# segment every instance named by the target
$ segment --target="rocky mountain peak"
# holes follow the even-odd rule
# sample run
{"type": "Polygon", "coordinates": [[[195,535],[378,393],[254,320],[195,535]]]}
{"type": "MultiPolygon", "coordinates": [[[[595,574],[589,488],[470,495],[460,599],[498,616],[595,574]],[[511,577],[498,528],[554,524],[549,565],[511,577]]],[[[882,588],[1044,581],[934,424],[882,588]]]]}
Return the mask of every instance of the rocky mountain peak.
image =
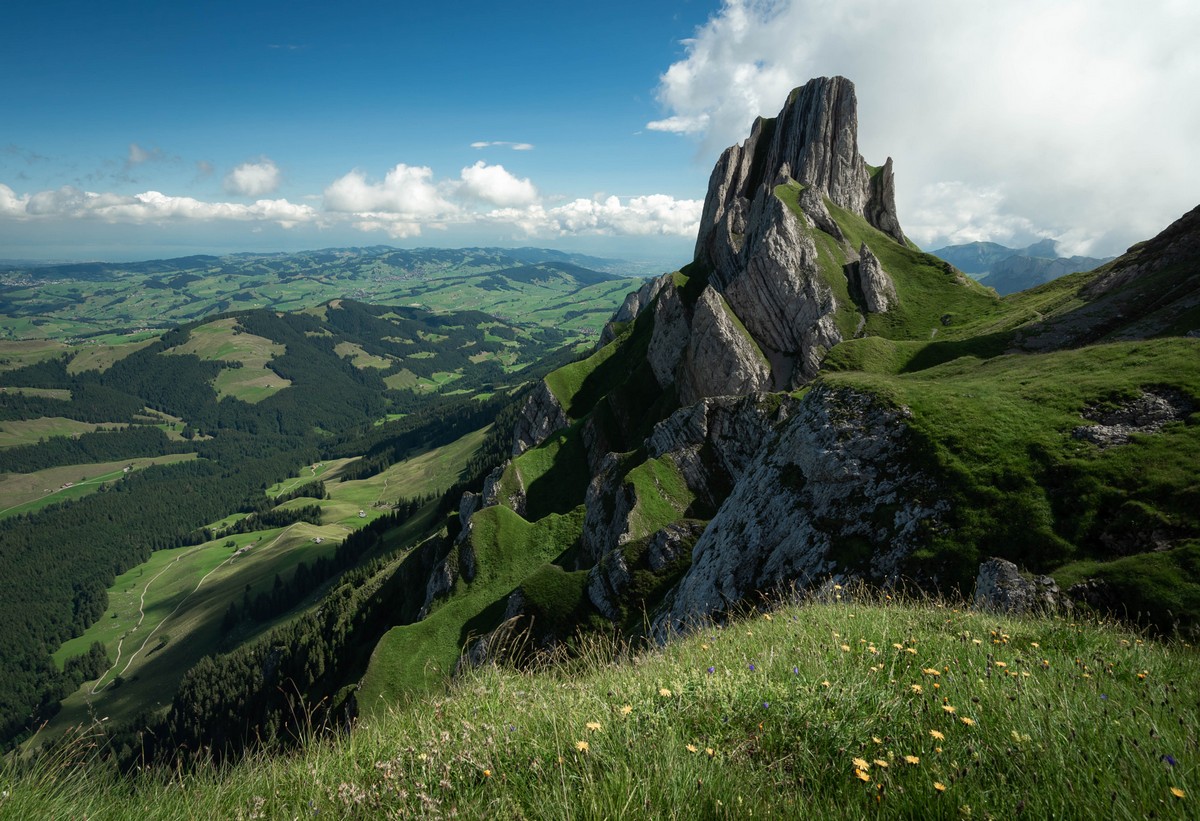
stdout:
{"type": "Polygon", "coordinates": [[[724,151],[711,175],[694,258],[701,263],[714,263],[714,240],[731,209],[745,213],[763,185],[773,186],[783,178],[821,189],[833,203],[865,218],[874,226],[902,242],[903,236],[895,210],[893,170],[890,157],[881,168],[869,167],[857,150],[857,100],[854,84],[842,76],[816,78],[792,91],[779,114],[773,119],[758,118],[747,140],[724,151]]]}

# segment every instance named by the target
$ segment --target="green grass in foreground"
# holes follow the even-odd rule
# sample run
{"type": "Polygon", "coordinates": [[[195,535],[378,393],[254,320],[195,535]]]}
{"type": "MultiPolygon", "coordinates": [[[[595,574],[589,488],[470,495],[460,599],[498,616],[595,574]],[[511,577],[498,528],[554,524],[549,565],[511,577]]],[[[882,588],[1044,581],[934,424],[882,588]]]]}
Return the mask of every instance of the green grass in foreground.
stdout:
{"type": "Polygon", "coordinates": [[[9,761],[0,770],[0,813],[6,817],[173,818],[389,817],[458,815],[472,818],[745,817],[888,818],[1177,818],[1194,817],[1200,790],[1196,728],[1200,722],[1194,687],[1200,668],[1196,650],[1180,643],[1159,644],[1109,625],[982,614],[931,602],[901,604],[875,599],[782,607],[634,656],[594,639],[581,660],[533,672],[484,667],[457,681],[443,695],[416,700],[361,722],[349,736],[311,742],[292,757],[255,756],[225,769],[183,774],[141,773],[129,781],[75,764],[89,755],[86,738],[74,750],[23,768],[9,761]]]}

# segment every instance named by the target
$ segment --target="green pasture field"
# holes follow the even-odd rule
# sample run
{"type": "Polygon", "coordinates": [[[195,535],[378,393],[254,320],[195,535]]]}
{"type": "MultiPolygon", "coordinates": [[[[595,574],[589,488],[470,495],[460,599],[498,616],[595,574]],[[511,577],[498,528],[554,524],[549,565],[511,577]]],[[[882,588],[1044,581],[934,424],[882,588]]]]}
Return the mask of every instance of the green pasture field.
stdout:
{"type": "Polygon", "coordinates": [[[269,498],[275,498],[288,492],[300,486],[319,479],[327,482],[340,476],[348,465],[358,460],[361,457],[350,457],[341,459],[329,460],[312,465],[306,466],[298,471],[295,476],[288,478],[269,487],[265,492],[269,498]]]}
{"type": "Polygon", "coordinates": [[[100,428],[124,428],[129,426],[125,423],[89,423],[61,417],[41,417],[33,420],[12,420],[0,422],[0,448],[31,444],[36,444],[39,440],[56,436],[69,436],[81,433],[93,432],[100,428]]]}
{"type": "MultiPolygon", "coordinates": [[[[336,477],[352,459],[329,461],[329,473],[311,475],[292,479],[268,489],[268,495],[280,495],[288,487],[318,478],[324,478],[330,498],[316,502],[322,509],[322,524],[356,528],[383,515],[400,499],[444,492],[457,481],[468,460],[482,443],[490,426],[465,435],[453,442],[396,464],[368,478],[334,483],[328,480],[336,477]]],[[[314,500],[302,497],[279,505],[284,509],[312,505],[314,500]]]]}
{"type": "Polygon", "coordinates": [[[262,337],[239,331],[237,319],[226,318],[193,328],[188,341],[167,351],[173,354],[193,354],[202,359],[243,363],[243,368],[223,369],[213,383],[219,397],[229,396],[252,403],[258,402],[289,386],[291,382],[265,367],[271,360],[285,352],[285,346],[262,337]]]}
{"type": "Polygon", "coordinates": [[[75,355],[67,366],[68,373],[75,374],[90,370],[104,371],[123,358],[153,343],[157,337],[157,332],[144,332],[123,337],[116,335],[108,335],[74,346],[75,355]]]}
{"type": "Polygon", "coordinates": [[[122,479],[126,465],[136,471],[155,464],[168,464],[197,458],[195,452],[152,457],[139,457],[100,463],[90,463],[56,467],[25,474],[0,474],[0,518],[32,512],[51,504],[78,498],[96,492],[102,485],[122,479]]]}
{"type": "Polygon", "coordinates": [[[389,357],[374,355],[367,352],[358,344],[344,341],[335,346],[334,350],[337,355],[343,358],[350,358],[353,366],[359,369],[372,368],[384,369],[392,367],[393,361],[389,357]]]}
{"type": "MultiPolygon", "coordinates": [[[[70,349],[65,343],[49,339],[0,339],[0,371],[11,370],[68,353],[70,349]]],[[[4,327],[4,323],[0,323],[0,328],[4,327]]]]}
{"type": "MultiPolygon", "coordinates": [[[[54,655],[57,664],[86,651],[95,640],[103,642],[113,666],[97,681],[88,682],[64,700],[60,711],[41,734],[43,740],[55,737],[70,727],[88,723],[93,716],[119,721],[130,718],[141,708],[165,706],[184,672],[206,655],[219,650],[222,640],[221,621],[230,602],[240,602],[247,589],[252,597],[270,589],[277,574],[286,579],[298,563],[331,554],[348,532],[345,527],[323,527],[301,522],[284,528],[220,537],[202,545],[158,551],[146,562],[121,575],[109,590],[109,607],[104,616],[81,635],[64,643],[54,655]]],[[[250,633],[238,638],[251,639],[286,617],[249,626],[250,633]]]]}

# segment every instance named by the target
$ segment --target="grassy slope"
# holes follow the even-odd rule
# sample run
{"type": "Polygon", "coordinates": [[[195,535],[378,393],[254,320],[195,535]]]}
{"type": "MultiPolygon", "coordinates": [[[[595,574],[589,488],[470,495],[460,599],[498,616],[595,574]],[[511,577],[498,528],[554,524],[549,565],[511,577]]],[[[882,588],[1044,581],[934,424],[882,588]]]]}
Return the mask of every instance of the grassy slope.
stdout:
{"type": "Polygon", "coordinates": [[[359,708],[366,714],[375,713],[403,696],[423,693],[439,684],[452,671],[464,642],[472,635],[481,635],[497,625],[509,594],[528,576],[561,554],[566,546],[577,540],[584,520],[582,506],[565,515],[551,514],[531,524],[506,507],[496,506],[478,511],[472,519],[471,548],[475,551],[477,574],[471,582],[457,581],[453,595],[435,607],[428,617],[420,622],[391,629],[377,645],[359,691],[359,708]]]}
{"type": "MultiPolygon", "coordinates": [[[[864,388],[913,410],[913,426],[931,466],[946,479],[954,524],[924,555],[947,581],[968,582],[980,557],[1001,554],[1043,573],[1075,560],[1113,559],[1102,538],[1162,531],[1174,535],[1200,532],[1200,487],[1196,486],[1195,466],[1200,463],[1200,438],[1194,421],[1172,424],[1157,434],[1136,437],[1131,444],[1103,449],[1071,437],[1085,407],[1133,398],[1145,387],[1168,386],[1200,398],[1199,341],[1179,338],[1094,346],[1042,355],[1007,355],[984,361],[968,357],[909,374],[828,373],[827,381],[864,388]]],[[[1176,574],[1173,583],[1162,591],[1165,599],[1185,598],[1192,614],[1200,612],[1200,573],[1196,569],[1176,574]]],[[[1082,568],[1063,577],[1078,582],[1082,568]]],[[[1126,568],[1143,559],[1134,556],[1121,565],[1126,568]]]]}
{"type": "Polygon", "coordinates": [[[9,763],[0,772],[6,794],[0,812],[13,817],[166,818],[323,816],[365,818],[456,813],[469,818],[745,817],[1080,818],[1194,817],[1200,786],[1195,734],[1200,711],[1186,684],[1200,678],[1200,658],[1192,647],[1150,642],[1116,627],[1048,619],[999,617],[938,604],[848,600],[782,608],[630,657],[595,641],[579,662],[534,673],[487,667],[458,679],[446,693],[377,711],[348,736],[309,743],[296,756],[254,757],[230,768],[171,777],[144,772],[126,784],[110,774],[71,768],[72,755],[37,762],[28,774],[9,763]]]}

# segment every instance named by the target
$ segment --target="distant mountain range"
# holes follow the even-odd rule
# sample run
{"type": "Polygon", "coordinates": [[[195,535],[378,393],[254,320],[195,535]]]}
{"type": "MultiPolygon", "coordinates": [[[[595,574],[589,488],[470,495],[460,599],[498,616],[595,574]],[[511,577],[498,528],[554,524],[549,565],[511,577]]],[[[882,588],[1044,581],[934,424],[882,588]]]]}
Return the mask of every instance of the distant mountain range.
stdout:
{"type": "Polygon", "coordinates": [[[1097,258],[1082,256],[1063,257],[1058,254],[1056,240],[1045,239],[1024,248],[1012,248],[991,242],[976,242],[939,248],[931,253],[996,290],[1001,295],[1018,292],[1053,280],[1068,274],[1093,270],[1114,257],[1097,258]]]}

